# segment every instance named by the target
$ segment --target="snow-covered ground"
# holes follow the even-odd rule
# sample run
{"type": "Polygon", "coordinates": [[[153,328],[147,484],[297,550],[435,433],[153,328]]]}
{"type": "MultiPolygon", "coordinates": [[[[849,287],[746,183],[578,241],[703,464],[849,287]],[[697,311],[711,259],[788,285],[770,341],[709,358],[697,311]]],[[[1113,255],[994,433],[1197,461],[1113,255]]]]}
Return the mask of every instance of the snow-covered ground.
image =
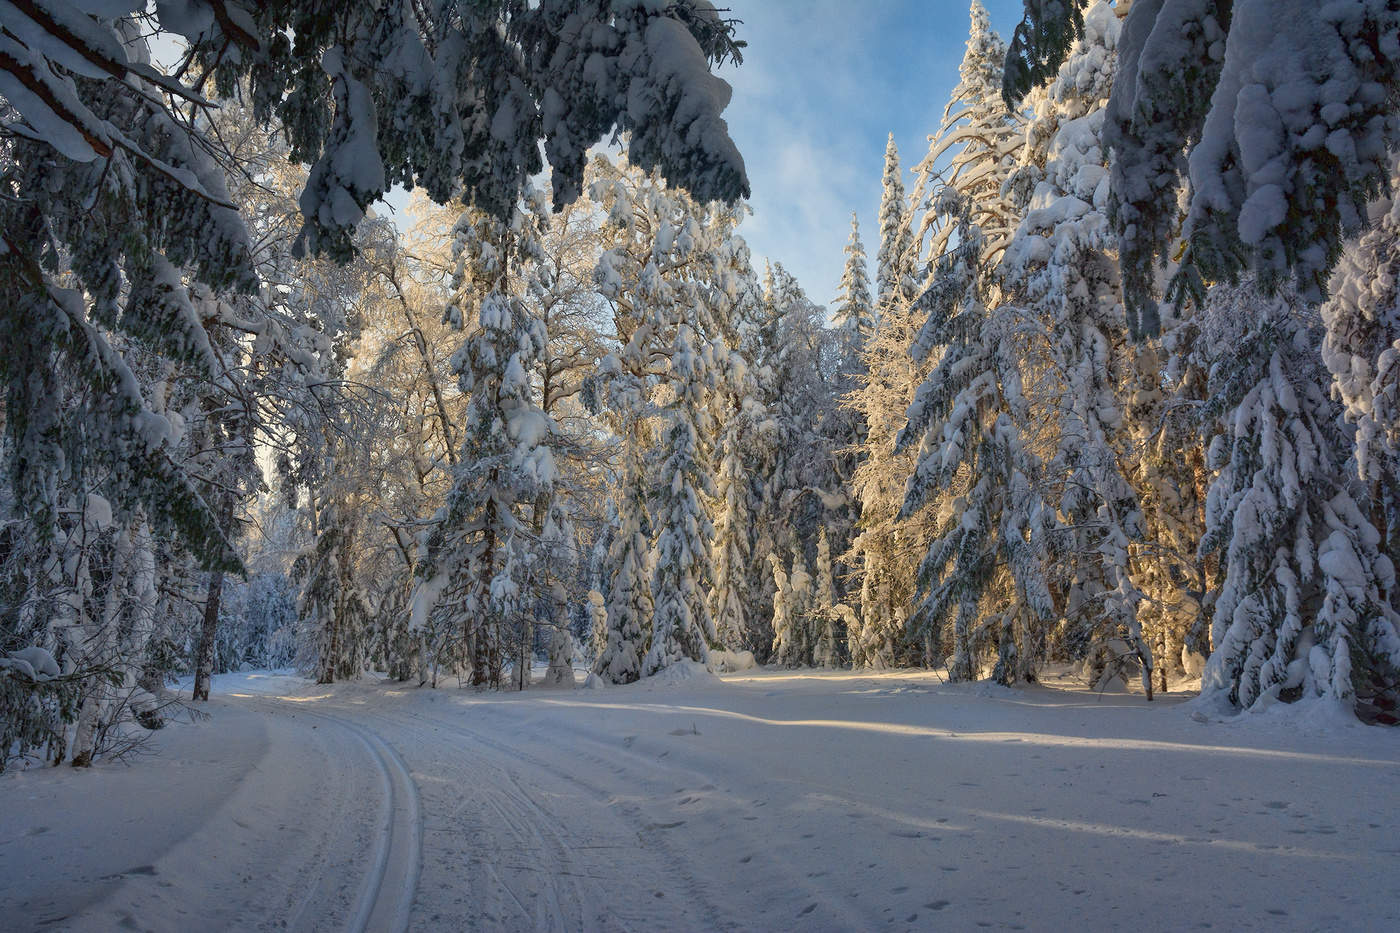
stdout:
{"type": "Polygon", "coordinates": [[[7,929],[309,929],[426,930],[997,929],[1400,929],[1400,731],[1316,724],[1280,713],[1209,724],[1192,719],[1177,696],[1157,700],[1052,688],[950,687],[925,674],[747,672],[723,677],[683,671],[632,687],[496,694],[447,687],[431,690],[373,680],[326,688],[287,675],[245,674],[216,678],[211,720],[159,732],[153,757],[81,771],[29,771],[0,778],[0,927],[7,929]]]}

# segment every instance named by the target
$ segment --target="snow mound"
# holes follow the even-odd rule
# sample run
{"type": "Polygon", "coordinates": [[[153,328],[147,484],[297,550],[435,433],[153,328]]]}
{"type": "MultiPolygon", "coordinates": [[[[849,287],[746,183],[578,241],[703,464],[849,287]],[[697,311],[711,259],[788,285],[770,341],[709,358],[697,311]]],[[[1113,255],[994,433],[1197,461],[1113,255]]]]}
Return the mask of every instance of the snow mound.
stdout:
{"type": "Polygon", "coordinates": [[[744,650],[734,652],[723,650],[715,650],[710,652],[711,662],[716,671],[726,673],[743,671],[753,669],[758,666],[752,651],[744,650]]]}
{"type": "Polygon", "coordinates": [[[607,685],[605,681],[597,674],[590,671],[582,685],[582,689],[597,690],[605,689],[607,685]]]}
{"type": "Polygon", "coordinates": [[[1347,704],[1327,697],[1310,697],[1294,702],[1284,702],[1266,694],[1247,710],[1241,711],[1229,705],[1228,700],[1215,696],[1204,694],[1185,703],[1191,719],[1204,724],[1225,724],[1265,733],[1277,731],[1285,735],[1317,737],[1362,732],[1370,728],[1361,722],[1347,704]]]}
{"type": "Polygon", "coordinates": [[[703,664],[699,662],[687,660],[676,662],[643,681],[644,683],[655,686],[697,685],[707,683],[718,684],[723,682],[703,664]]]}
{"type": "Polygon", "coordinates": [[[947,683],[939,685],[934,692],[941,694],[948,694],[1003,699],[1021,696],[1021,691],[992,681],[983,680],[974,682],[947,683]]]}
{"type": "Polygon", "coordinates": [[[14,669],[31,680],[45,680],[59,676],[61,672],[59,666],[51,653],[39,647],[31,646],[11,653],[8,658],[0,659],[0,667],[14,669]]]}

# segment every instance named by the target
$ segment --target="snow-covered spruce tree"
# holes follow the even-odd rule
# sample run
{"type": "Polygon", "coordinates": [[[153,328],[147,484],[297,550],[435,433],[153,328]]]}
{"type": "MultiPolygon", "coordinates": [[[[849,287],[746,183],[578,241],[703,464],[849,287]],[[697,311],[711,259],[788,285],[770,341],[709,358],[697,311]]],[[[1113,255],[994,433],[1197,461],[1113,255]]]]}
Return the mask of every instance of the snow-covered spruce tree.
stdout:
{"type": "Polygon", "coordinates": [[[905,188],[898,150],[891,132],[885,150],[881,202],[878,215],[880,239],[876,263],[876,313],[881,316],[890,308],[906,304],[917,286],[912,280],[915,257],[910,207],[905,188]]]}
{"type": "Polygon", "coordinates": [[[989,308],[981,231],[973,223],[970,201],[947,188],[935,208],[956,221],[955,246],[938,259],[930,288],[916,304],[928,317],[911,347],[915,362],[934,364],[908,408],[907,423],[897,437],[896,453],[917,448],[916,463],[899,510],[900,520],[931,511],[918,578],[922,599],[910,623],[912,635],[950,658],[949,677],[960,682],[979,678],[985,659],[997,657],[993,677],[1002,684],[1033,679],[1042,654],[1044,628],[1056,611],[1047,583],[1047,538],[1054,525],[1053,513],[1041,499],[1039,485],[1042,469],[1026,436],[1031,411],[1022,391],[1022,359],[1038,328],[1013,307],[989,308]]]}
{"type": "Polygon", "coordinates": [[[946,219],[933,203],[944,187],[952,187],[967,198],[975,211],[972,222],[982,230],[986,261],[994,264],[1015,232],[1020,217],[1011,199],[1003,190],[1025,143],[1025,117],[1018,111],[1008,109],[1002,99],[1001,88],[1006,46],[991,27],[988,15],[980,0],[973,0],[970,11],[971,26],[957,83],[946,106],[940,126],[929,138],[929,150],[915,169],[917,179],[913,197],[913,210],[923,211],[913,241],[915,251],[922,249],[929,269],[945,253],[957,224],[940,222],[946,219]]]}
{"type": "Polygon", "coordinates": [[[1084,8],[1091,0],[1024,0],[1024,17],[1014,30],[1012,41],[1007,50],[1003,82],[1003,95],[1008,109],[1012,108],[1025,97],[1030,90],[1051,80],[1084,31],[1084,8]]]}
{"type": "Polygon", "coordinates": [[[1177,193],[1188,173],[1189,143],[1199,138],[1222,67],[1233,0],[1189,0],[1171,3],[1138,3],[1136,13],[1130,9],[1119,39],[1119,65],[1103,131],[1103,143],[1113,152],[1109,214],[1116,230],[1127,325],[1135,337],[1154,334],[1162,326],[1157,306],[1159,265],[1177,251],[1170,245],[1180,242],[1182,214],[1177,205],[1177,193]]]}
{"type": "Polygon", "coordinates": [[[784,568],[784,563],[777,553],[769,552],[767,557],[774,580],[772,602],[772,625],[774,636],[771,651],[771,662],[788,667],[798,667],[805,665],[805,620],[801,614],[801,595],[794,588],[792,578],[784,568]]]}
{"type": "Polygon", "coordinates": [[[1339,423],[1338,406],[1327,398],[1325,372],[1316,350],[1321,335],[1317,311],[1293,296],[1266,297],[1250,282],[1237,287],[1215,286],[1203,311],[1201,348],[1211,361],[1206,417],[1220,419],[1223,430],[1211,443],[1208,465],[1218,472],[1208,492],[1203,552],[1219,552],[1223,579],[1212,621],[1212,649],[1202,681],[1202,703],[1218,711],[1261,708],[1277,700],[1325,699],[1350,709],[1384,691],[1393,701],[1400,678],[1400,621],[1388,600],[1395,583],[1393,564],[1379,551],[1379,534],[1364,513],[1355,472],[1346,462],[1349,446],[1339,423]]]}
{"type": "Polygon", "coordinates": [[[1331,296],[1320,310],[1325,331],[1322,354],[1333,378],[1334,393],[1344,402],[1346,418],[1355,424],[1355,465],[1368,488],[1372,520],[1382,535],[1382,549],[1392,562],[1400,565],[1400,201],[1385,198],[1373,204],[1371,210],[1378,218],[1373,229],[1347,245],[1330,282],[1331,296]]]}
{"type": "Polygon", "coordinates": [[[835,668],[841,660],[842,631],[849,623],[851,616],[850,608],[838,601],[829,538],[826,528],[822,527],[819,531],[811,605],[813,641],[812,665],[822,668],[835,668]]]}
{"type": "Polygon", "coordinates": [[[328,684],[357,677],[365,670],[368,658],[370,609],[361,585],[354,575],[355,550],[360,543],[361,521],[354,508],[332,499],[321,505],[316,512],[313,543],[293,564],[293,577],[301,587],[296,609],[302,628],[301,661],[318,683],[328,684]]]}
{"type": "Polygon", "coordinates": [[[1195,355],[1200,323],[1166,316],[1161,337],[1146,337],[1132,348],[1132,381],[1123,409],[1131,434],[1131,452],[1125,463],[1125,473],[1139,494],[1146,534],[1143,540],[1133,544],[1134,580],[1145,596],[1137,612],[1152,651],[1160,691],[1170,689],[1169,674],[1197,675],[1209,648],[1210,605],[1216,588],[1213,573],[1214,558],[1198,554],[1204,527],[1205,491],[1209,481],[1205,464],[1205,447],[1196,414],[1205,397],[1205,370],[1195,355]]]}
{"type": "Polygon", "coordinates": [[[530,374],[547,341],[542,325],[519,295],[540,258],[539,231],[547,208],[529,191],[507,224],[472,208],[463,214],[454,231],[458,259],[453,300],[445,315],[467,333],[453,360],[461,391],[468,400],[452,488],[438,516],[417,573],[430,583],[442,574],[471,663],[472,685],[501,687],[508,652],[522,688],[534,645],[531,622],[543,577],[541,535],[547,516],[535,513],[548,498],[555,476],[552,421],[540,407],[530,374]]]}
{"type": "Polygon", "coordinates": [[[672,397],[666,408],[665,456],[658,469],[655,517],[658,532],[651,590],[655,601],[651,642],[641,668],[645,677],[685,659],[708,664],[708,646],[718,640],[705,589],[712,575],[710,553],[713,530],[704,498],[717,494],[710,471],[708,441],[712,434],[708,395],[712,385],[709,361],[688,324],[679,324],[670,354],[669,386],[672,397]]]}
{"type": "Polygon", "coordinates": [[[1125,289],[1149,332],[1156,273],[1181,247],[1166,234],[1174,228],[1179,193],[1186,182],[1177,153],[1189,149],[1189,207],[1180,229],[1185,248],[1166,292],[1178,305],[1189,296],[1200,304],[1209,283],[1233,279],[1247,269],[1266,292],[1280,287],[1291,277],[1302,298],[1320,301],[1345,238],[1366,223],[1366,205],[1389,179],[1389,154],[1400,141],[1400,123],[1393,118],[1393,99],[1400,86],[1400,48],[1391,40],[1400,28],[1400,9],[1385,0],[1319,4],[1310,0],[1235,0],[1231,2],[1139,2],[1129,9],[1123,56],[1126,66],[1115,93],[1114,122],[1124,130],[1111,141],[1122,169],[1114,175],[1125,289]]]}
{"type": "MultiPolygon", "coordinates": [[[[638,456],[624,458],[620,480],[619,513],[637,507],[632,489],[647,488],[656,546],[654,559],[637,561],[638,569],[650,566],[653,616],[638,620],[617,601],[623,594],[615,587],[608,622],[620,635],[650,623],[651,639],[641,670],[648,676],[683,656],[703,663],[716,636],[704,588],[712,582],[710,498],[714,493],[712,458],[716,411],[727,396],[717,379],[737,370],[731,363],[734,306],[749,278],[748,248],[733,232],[742,211],[718,205],[706,206],[633,167],[618,166],[601,157],[595,161],[589,195],[609,215],[610,248],[601,256],[594,276],[601,294],[611,303],[620,349],[606,358],[600,380],[624,446],[634,444],[638,456]],[[652,438],[663,440],[653,449],[652,438]]],[[[616,556],[629,559],[633,544],[621,542],[616,556]]],[[[616,665],[607,657],[598,659],[599,670],[616,665]]]]}
{"type": "Polygon", "coordinates": [[[860,235],[857,213],[852,212],[850,237],[844,251],[846,258],[832,320],[832,326],[845,337],[843,343],[857,350],[873,330],[875,323],[875,310],[870,288],[866,254],[860,235]]]}
{"type": "MultiPolygon", "coordinates": [[[[642,658],[646,650],[654,607],[650,581],[651,557],[651,532],[643,467],[638,461],[624,464],[616,497],[618,526],[606,562],[611,574],[609,596],[605,612],[594,611],[594,620],[607,623],[593,669],[597,675],[614,684],[632,683],[640,678],[642,658]]],[[[629,460],[640,461],[641,451],[628,450],[624,454],[629,460]]]]}
{"type": "Polygon", "coordinates": [[[0,324],[7,335],[0,362],[5,390],[7,461],[18,502],[44,537],[56,531],[63,478],[99,471],[106,475],[105,496],[120,509],[143,508],[158,536],[180,536],[210,569],[235,569],[240,565],[212,513],[173,453],[173,433],[144,398],[136,353],[150,353],[179,364],[190,379],[208,380],[221,370],[189,289],[251,290],[255,284],[248,239],[211,152],[219,148],[162,104],[161,88],[172,83],[149,68],[144,40],[132,20],[100,21],[74,10],[61,37],[42,42],[54,20],[38,8],[14,12],[19,39],[7,29],[0,41],[0,94],[6,102],[0,181],[0,324]]]}
{"type": "MultiPolygon", "coordinates": [[[[757,429],[753,434],[749,470],[755,497],[752,565],[761,566],[769,552],[785,556],[798,548],[810,562],[819,529],[825,528],[844,550],[854,523],[854,509],[846,488],[856,458],[853,449],[859,436],[859,421],[838,406],[841,387],[853,380],[853,372],[844,371],[842,335],[822,327],[823,309],[813,304],[794,278],[778,263],[766,272],[745,351],[752,358],[757,429]]],[[[774,640],[765,610],[754,614],[751,642],[757,658],[766,657],[774,640]]],[[[757,579],[751,605],[766,607],[772,605],[772,575],[757,579]]]]}
{"type": "MultiPolygon", "coordinates": [[[[841,400],[857,388],[863,365],[862,352],[876,330],[877,318],[869,283],[866,256],[860,237],[857,217],[853,211],[851,235],[845,251],[846,260],[832,324],[830,362],[822,366],[823,371],[835,370],[834,377],[828,380],[828,397],[820,430],[830,446],[836,483],[843,489],[849,489],[852,477],[864,454],[867,426],[857,411],[841,404],[841,400]]],[[[858,503],[848,497],[841,518],[842,528],[837,536],[838,548],[843,550],[849,545],[850,531],[859,517],[858,503]]]]}
{"type": "Polygon", "coordinates": [[[755,419],[763,416],[745,390],[749,379],[733,374],[728,382],[734,394],[724,425],[716,441],[715,459],[718,465],[715,475],[717,507],[714,523],[713,557],[714,581],[711,593],[711,608],[718,644],[728,651],[744,650],[749,633],[752,538],[754,517],[752,483],[746,460],[756,431],[755,419]]]}
{"type": "Polygon", "coordinates": [[[1129,377],[1128,335],[1123,325],[1117,272],[1107,216],[1108,156],[1102,142],[1105,107],[1111,89],[1121,23],[1108,0],[1096,0],[1084,16],[1084,33],[1036,108],[1036,135],[1048,139],[1043,177],[1003,262],[1003,284],[1009,299],[1037,317],[1051,337],[1050,357],[1059,391],[1052,390],[1057,449],[1046,466],[1067,528],[1057,535],[1056,559],[1063,592],[1058,650],[1072,657],[1090,657],[1098,671],[1100,656],[1122,640],[1140,663],[1144,688],[1151,697],[1152,654],[1136,611],[1143,598],[1132,576],[1131,547],[1146,532],[1136,493],[1127,480],[1122,459],[1129,440],[1119,392],[1129,377]]]}
{"type": "MultiPolygon", "coordinates": [[[[580,622],[579,635],[586,639],[587,612],[577,596],[599,581],[583,579],[589,571],[575,558],[590,546],[580,538],[598,535],[599,516],[589,515],[586,508],[600,496],[602,450],[595,427],[579,401],[583,381],[603,353],[606,306],[594,289],[592,275],[603,237],[595,207],[584,198],[552,214],[536,216],[539,199],[521,202],[539,236],[533,259],[513,265],[509,293],[524,304],[543,330],[546,342],[527,370],[538,404],[553,424],[550,445],[556,468],[555,481],[538,495],[529,510],[532,533],[538,536],[539,553],[528,574],[528,585],[536,594],[530,624],[543,633],[534,646],[562,650],[572,646],[558,630],[580,622]]],[[[420,397],[431,414],[423,442],[415,442],[412,421],[401,430],[404,459],[414,463],[412,487],[422,493],[403,497],[398,522],[409,529],[424,510],[413,508],[415,499],[431,506],[447,494],[437,492],[438,476],[451,474],[459,455],[455,445],[442,449],[438,437],[455,438],[461,417],[461,397],[441,382],[439,357],[433,346],[443,340],[418,306],[448,298],[437,294],[429,269],[452,266],[453,231],[460,213],[419,200],[412,205],[416,223],[409,248],[389,251],[379,267],[399,306],[384,339],[400,359],[409,381],[400,389],[382,386],[396,398],[403,392],[420,397]],[[409,341],[396,336],[407,322],[415,339],[409,341]],[[405,264],[391,261],[404,253],[413,257],[405,264]]],[[[408,633],[429,642],[430,655],[450,646],[448,610],[427,613],[425,603],[418,613],[423,626],[408,633]]],[[[530,626],[521,626],[513,643],[518,649],[530,626]]],[[[563,661],[552,657],[555,675],[562,676],[563,661]]]]}
{"type": "Polygon", "coordinates": [[[851,544],[841,560],[854,569],[859,582],[858,623],[848,631],[848,647],[853,666],[878,669],[923,661],[922,651],[909,644],[905,623],[916,596],[917,550],[927,542],[911,532],[916,522],[896,520],[904,500],[906,482],[914,469],[914,451],[895,449],[895,438],[906,422],[905,413],[930,366],[914,363],[909,350],[927,316],[909,305],[883,310],[875,331],[865,346],[856,390],[844,398],[844,404],[854,410],[868,428],[864,456],[853,473],[849,491],[860,509],[851,544]]]}
{"type": "Polygon", "coordinates": [[[191,41],[192,74],[210,74],[216,91],[227,97],[245,79],[260,119],[275,115],[287,129],[294,159],[313,164],[303,204],[311,246],[340,253],[349,249],[348,233],[368,206],[396,183],[423,187],[438,204],[459,197],[503,220],[547,158],[556,205],[571,202],[580,194],[588,148],[616,129],[628,135],[628,158],[692,189],[699,198],[734,200],[748,193],[743,163],[719,114],[730,99],[729,85],[709,72],[709,66],[740,55],[731,27],[708,3],[683,0],[665,5],[554,0],[526,5],[504,0],[469,4],[433,0],[423,3],[200,0],[157,5],[161,25],[191,41]]]}

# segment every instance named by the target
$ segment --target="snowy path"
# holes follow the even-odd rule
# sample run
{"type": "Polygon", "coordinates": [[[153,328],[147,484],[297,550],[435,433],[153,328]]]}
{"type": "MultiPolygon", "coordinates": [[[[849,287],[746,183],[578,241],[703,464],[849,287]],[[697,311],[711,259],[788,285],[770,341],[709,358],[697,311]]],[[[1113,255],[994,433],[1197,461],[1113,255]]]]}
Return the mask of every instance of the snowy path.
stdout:
{"type": "MultiPolygon", "coordinates": [[[[56,817],[83,786],[109,784],[122,800],[135,793],[115,768],[62,778],[24,773],[0,782],[0,916],[69,917],[48,928],[188,929],[191,915],[205,928],[262,928],[412,930],[1035,929],[1400,929],[1400,810],[1393,801],[1400,772],[1400,731],[1318,727],[1265,715],[1237,725],[1194,723],[1172,698],[1147,706],[1140,698],[1059,691],[946,688],[927,675],[793,675],[765,672],[596,691],[478,694],[449,686],[435,691],[369,681],[327,689],[284,677],[220,677],[216,722],[187,732],[264,730],[260,756],[256,736],[229,749],[254,763],[200,822],[176,811],[159,822],[199,822],[181,841],[151,840],[152,856],[98,871],[100,896],[83,901],[72,864],[48,861],[30,843],[50,838],[69,847],[92,835],[56,817]],[[7,803],[27,796],[36,809],[18,816],[7,803]],[[58,831],[24,836],[43,819],[58,831]]],[[[131,768],[160,783],[170,766],[148,759],[131,768]]]]}

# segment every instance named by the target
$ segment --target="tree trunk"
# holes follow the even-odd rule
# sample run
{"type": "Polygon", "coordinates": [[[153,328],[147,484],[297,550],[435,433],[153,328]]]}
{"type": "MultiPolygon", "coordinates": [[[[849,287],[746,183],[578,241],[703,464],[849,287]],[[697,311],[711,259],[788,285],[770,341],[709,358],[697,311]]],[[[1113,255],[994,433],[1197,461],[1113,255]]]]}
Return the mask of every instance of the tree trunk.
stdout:
{"type": "Polygon", "coordinates": [[[223,571],[215,571],[210,573],[199,644],[193,694],[193,699],[207,701],[209,697],[214,657],[215,641],[224,575],[223,571]]]}
{"type": "Polygon", "coordinates": [[[335,682],[337,666],[341,649],[340,641],[341,610],[338,599],[331,604],[330,635],[329,645],[325,656],[320,659],[320,673],[317,684],[331,684],[335,682]]]}

